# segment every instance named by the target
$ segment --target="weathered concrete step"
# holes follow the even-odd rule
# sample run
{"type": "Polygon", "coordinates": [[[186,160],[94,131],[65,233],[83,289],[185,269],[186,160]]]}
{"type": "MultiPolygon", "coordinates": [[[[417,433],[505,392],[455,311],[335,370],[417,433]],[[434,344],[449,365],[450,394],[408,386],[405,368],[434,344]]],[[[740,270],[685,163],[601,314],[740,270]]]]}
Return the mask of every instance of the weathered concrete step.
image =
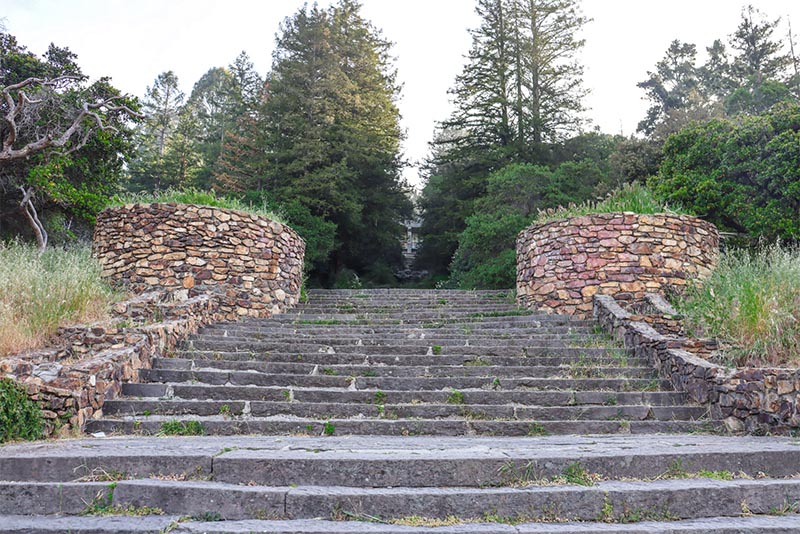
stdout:
{"type": "Polygon", "coordinates": [[[402,313],[410,310],[419,312],[430,311],[440,312],[462,311],[475,314],[485,312],[502,311],[533,314],[533,312],[523,309],[515,304],[476,300],[459,302],[443,299],[439,301],[416,301],[411,303],[407,302],[375,301],[365,300],[361,302],[351,301],[310,302],[306,304],[302,304],[294,308],[293,312],[298,313],[313,311],[355,313],[360,312],[391,313],[402,313]]]}
{"type": "Polygon", "coordinates": [[[427,419],[458,418],[489,420],[667,420],[689,420],[700,419],[706,415],[706,408],[699,406],[655,406],[637,405],[540,407],[512,405],[450,403],[430,404],[361,403],[312,403],[296,401],[250,401],[186,400],[143,400],[122,398],[105,402],[103,411],[106,416],[136,416],[142,418],[152,415],[185,415],[210,416],[217,415],[267,417],[279,415],[328,419],[333,418],[357,418],[364,417],[394,419],[415,418],[427,419]]]}
{"type": "Polygon", "coordinates": [[[162,433],[164,423],[196,421],[200,423],[204,433],[210,435],[319,435],[334,434],[338,435],[401,436],[425,435],[436,436],[465,436],[469,435],[522,436],[548,434],[607,434],[620,433],[627,434],[718,431],[722,425],[708,421],[630,421],[626,420],[534,421],[500,421],[459,418],[447,419],[415,419],[395,420],[362,418],[356,419],[321,419],[284,416],[238,419],[225,416],[149,416],[145,418],[124,417],[115,419],[109,418],[87,421],[86,431],[92,433],[97,432],[154,435],[162,433]]]}
{"type": "Polygon", "coordinates": [[[210,342],[223,342],[235,344],[239,346],[256,346],[263,343],[291,345],[296,344],[307,344],[339,346],[362,345],[376,346],[394,345],[430,347],[434,345],[445,346],[463,346],[467,345],[516,347],[536,344],[540,341],[546,343],[555,339],[570,343],[574,346],[608,346],[612,348],[621,348],[591,335],[534,334],[509,337],[492,335],[485,336],[457,335],[446,336],[432,335],[421,336],[395,335],[388,336],[378,335],[329,335],[320,333],[272,335],[256,336],[220,335],[200,334],[192,336],[190,340],[194,345],[210,342]]]}
{"type": "Polygon", "coordinates": [[[593,522],[567,523],[522,523],[513,525],[497,523],[466,523],[443,527],[411,527],[363,521],[323,521],[307,520],[285,521],[265,521],[249,520],[208,523],[187,522],[180,525],[173,532],[177,534],[413,534],[588,534],[599,533],[637,534],[795,534],[800,531],[800,515],[762,516],[713,518],[664,522],[647,521],[629,524],[593,522]]]}
{"type": "MultiPolygon", "coordinates": [[[[174,534],[179,532],[178,527],[184,519],[178,515],[153,515],[132,517],[125,515],[111,515],[103,516],[0,516],[0,534],[111,534],[161,534],[169,532],[174,534]]],[[[229,528],[238,529],[241,525],[229,524],[229,528]]],[[[198,523],[193,525],[199,527],[198,523]]]]}
{"type": "Polygon", "coordinates": [[[231,483],[250,482],[283,486],[302,485],[329,485],[367,487],[434,487],[439,486],[484,487],[516,485],[561,476],[571,464],[607,479],[661,479],[697,473],[729,473],[739,476],[793,477],[800,462],[800,449],[792,439],[720,436],[707,434],[667,435],[621,435],[509,437],[374,437],[368,436],[282,437],[248,436],[143,437],[135,436],[62,440],[30,444],[5,445],[0,456],[0,481],[75,482],[100,477],[120,479],[157,477],[223,481],[231,483]]]}
{"type": "Polygon", "coordinates": [[[468,326],[477,324],[490,325],[497,328],[544,324],[564,324],[580,326],[592,326],[593,322],[575,319],[566,319],[556,316],[548,322],[544,316],[531,315],[491,317],[487,316],[467,316],[463,315],[455,317],[451,316],[434,318],[426,317],[416,317],[412,315],[389,318],[371,315],[367,317],[351,314],[286,314],[274,316],[266,320],[248,320],[245,324],[251,325],[270,324],[284,324],[289,325],[309,321],[335,321],[342,324],[388,326],[414,325],[423,328],[436,328],[442,326],[468,326]]]}
{"type": "Polygon", "coordinates": [[[388,313],[351,310],[342,310],[331,308],[302,309],[296,311],[295,317],[309,319],[368,319],[401,320],[418,322],[425,321],[473,319],[480,320],[488,318],[530,317],[534,315],[531,311],[514,309],[504,310],[494,310],[480,311],[480,305],[449,310],[444,308],[436,309],[420,309],[408,308],[403,311],[388,313]]]}
{"type": "Polygon", "coordinates": [[[470,322],[467,326],[449,323],[423,325],[407,324],[381,324],[375,325],[340,323],[327,324],[310,322],[302,316],[298,316],[295,322],[280,322],[269,320],[246,320],[234,323],[216,323],[202,328],[199,332],[244,332],[248,334],[281,331],[327,331],[385,333],[412,333],[449,332],[461,334],[469,333],[492,332],[511,334],[518,332],[549,331],[561,332],[570,331],[597,331],[597,324],[591,321],[569,322],[537,321],[531,320],[513,323],[486,320],[470,322]]]}
{"type": "MultiPolygon", "coordinates": [[[[350,403],[375,404],[377,391],[354,391],[337,389],[246,386],[214,386],[206,385],[129,383],[123,385],[122,394],[131,397],[168,398],[186,399],[283,401],[290,393],[296,402],[350,403]]],[[[466,404],[494,404],[498,405],[514,403],[541,406],[588,405],[647,405],[654,406],[685,405],[689,396],[682,392],[662,391],[626,392],[594,391],[505,391],[463,390],[462,392],[466,404]]],[[[399,403],[446,403],[452,392],[431,390],[415,391],[382,390],[379,396],[384,402],[399,403]]]]}
{"type": "Polygon", "coordinates": [[[652,378],[656,376],[656,371],[651,367],[611,366],[595,366],[582,362],[572,365],[548,366],[524,365],[529,362],[522,360],[515,362],[523,365],[490,365],[485,361],[476,359],[465,365],[444,365],[410,366],[403,363],[346,365],[335,364],[325,365],[296,362],[211,361],[198,361],[183,359],[161,359],[154,362],[153,369],[196,371],[216,370],[221,371],[238,370],[248,370],[277,375],[284,374],[299,375],[319,374],[333,376],[447,377],[554,377],[558,376],[583,378],[594,377],[611,377],[652,378]]]}
{"type": "Polygon", "coordinates": [[[357,377],[316,375],[278,375],[247,371],[191,371],[164,369],[144,369],[140,371],[140,379],[145,382],[186,383],[202,383],[214,385],[244,385],[298,387],[337,387],[345,389],[368,390],[386,389],[400,390],[489,389],[501,390],[528,389],[548,390],[557,389],[625,391],[648,390],[668,390],[672,386],[667,380],[636,378],[514,378],[490,377],[454,377],[450,378],[424,377],[357,377]]]}
{"type": "Polygon", "coordinates": [[[524,352],[517,355],[489,355],[479,356],[475,354],[450,355],[392,354],[368,354],[361,352],[328,354],[327,352],[267,352],[182,350],[177,353],[178,357],[190,360],[295,362],[302,362],[320,364],[358,364],[367,361],[372,364],[437,365],[450,365],[473,364],[483,361],[496,365],[513,365],[521,361],[530,362],[534,365],[558,365],[578,362],[597,363],[606,362],[645,366],[650,365],[646,358],[638,358],[628,355],[626,351],[621,349],[593,348],[568,348],[526,347],[524,352]]]}
{"type": "Polygon", "coordinates": [[[344,325],[322,326],[311,324],[299,324],[297,325],[284,325],[271,328],[205,328],[198,332],[198,336],[218,336],[240,338],[263,339],[271,337],[283,337],[294,336],[303,338],[312,336],[321,337],[335,337],[359,339],[402,339],[463,338],[475,339],[494,338],[499,339],[522,338],[546,334],[567,336],[576,334],[591,335],[595,333],[593,328],[560,326],[556,327],[496,328],[471,328],[467,327],[453,328],[424,328],[396,325],[393,329],[369,327],[358,325],[344,325]]]}
{"type": "Polygon", "coordinates": [[[330,517],[335,513],[356,515],[361,514],[383,518],[427,517],[431,518],[495,516],[533,521],[551,520],[556,517],[562,520],[594,521],[606,515],[616,517],[636,511],[665,519],[688,519],[712,517],[739,517],[744,507],[756,514],[764,514],[800,501],[800,480],[744,480],[724,481],[704,479],[689,479],[646,482],[603,482],[590,487],[574,485],[508,488],[366,488],[311,486],[288,487],[236,485],[205,481],[127,480],[117,482],[113,490],[107,485],[92,483],[8,483],[0,488],[0,513],[7,514],[30,508],[38,508],[36,514],[79,513],[86,507],[80,501],[87,498],[89,503],[98,492],[104,498],[110,497],[111,505],[126,508],[158,507],[168,514],[208,515],[230,520],[263,517],[296,519],[330,517]]]}
{"type": "MultiPolygon", "coordinates": [[[[184,344],[184,349],[217,352],[287,353],[304,353],[308,352],[335,353],[433,355],[433,344],[411,340],[409,343],[377,345],[358,345],[354,344],[333,346],[322,343],[272,343],[266,340],[261,342],[246,341],[232,342],[223,338],[219,340],[201,340],[191,339],[184,344]]],[[[592,348],[579,341],[566,341],[562,338],[557,337],[552,339],[545,339],[533,342],[527,340],[521,343],[508,344],[498,341],[490,345],[484,344],[478,345],[474,344],[466,345],[464,341],[457,345],[441,345],[437,352],[443,355],[462,355],[467,354],[483,356],[497,355],[508,356],[530,354],[530,349],[565,348],[592,348]]]]}

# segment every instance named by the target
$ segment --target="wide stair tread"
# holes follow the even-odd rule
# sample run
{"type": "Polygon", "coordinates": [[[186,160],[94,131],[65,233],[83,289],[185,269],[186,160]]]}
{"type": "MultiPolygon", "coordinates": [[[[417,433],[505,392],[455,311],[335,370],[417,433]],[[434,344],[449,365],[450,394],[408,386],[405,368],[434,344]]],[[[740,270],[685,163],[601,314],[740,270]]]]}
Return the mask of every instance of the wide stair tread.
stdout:
{"type": "Polygon", "coordinates": [[[282,316],[206,326],[169,357],[154,358],[152,369],[139,371],[140,383],[124,383],[120,397],[106,401],[103,416],[87,423],[87,431],[106,438],[2,447],[0,467],[0,532],[21,532],[326,533],[469,533],[702,532],[706,534],[742,532],[800,532],[800,448],[790,439],[721,436],[722,424],[663,380],[647,360],[629,353],[599,330],[593,321],[519,310],[503,291],[361,290],[311,290],[309,302],[282,316]],[[73,517],[93,508],[111,517],[73,517]]]}

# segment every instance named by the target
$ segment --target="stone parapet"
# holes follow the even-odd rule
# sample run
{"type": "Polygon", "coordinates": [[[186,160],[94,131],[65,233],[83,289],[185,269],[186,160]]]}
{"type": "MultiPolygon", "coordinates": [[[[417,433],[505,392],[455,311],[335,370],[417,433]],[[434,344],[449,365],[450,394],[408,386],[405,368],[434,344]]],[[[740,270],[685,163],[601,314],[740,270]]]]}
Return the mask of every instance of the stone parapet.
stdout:
{"type": "Polygon", "coordinates": [[[49,348],[5,357],[0,362],[0,377],[10,378],[23,386],[29,395],[42,408],[47,435],[83,428],[86,420],[102,417],[103,403],[120,395],[123,383],[138,381],[140,369],[150,369],[153,357],[171,354],[186,337],[207,324],[245,316],[265,317],[282,312],[298,302],[301,288],[305,243],[291,228],[275,221],[234,210],[179,204],[135,204],[105,210],[99,215],[92,250],[103,266],[103,275],[116,285],[125,287],[135,295],[131,299],[115,304],[110,321],[61,328],[49,348]]]}
{"type": "Polygon", "coordinates": [[[61,328],[49,348],[9,356],[0,360],[0,377],[10,378],[23,386],[31,399],[37,402],[42,409],[47,435],[81,429],[88,419],[102,417],[103,402],[119,396],[124,382],[138,382],[139,370],[151,368],[152,358],[173,352],[184,338],[204,325],[219,319],[217,298],[211,295],[201,295],[182,301],[174,301],[166,291],[146,293],[115,305],[112,320],[90,324],[61,328]]]}
{"type": "MultiPolygon", "coordinates": [[[[677,391],[687,392],[692,401],[709,406],[712,417],[723,420],[731,431],[757,433],[792,433],[800,429],[800,369],[778,368],[746,368],[730,369],[706,360],[715,347],[715,341],[685,338],[678,335],[660,333],[649,324],[624,309],[610,295],[595,295],[593,313],[604,329],[623,341],[625,346],[637,356],[647,358],[663,378],[669,381],[677,391]]],[[[651,319],[649,323],[660,324],[659,319],[651,319]]]]}
{"type": "Polygon", "coordinates": [[[666,214],[642,215],[626,212],[585,215],[534,225],[522,231],[517,237],[517,297],[520,305],[547,312],[571,314],[586,317],[592,313],[592,297],[596,294],[613,294],[619,301],[640,301],[649,292],[680,291],[690,280],[706,278],[718,261],[719,247],[719,233],[712,224],[691,216],[666,214]]]}
{"type": "Polygon", "coordinates": [[[169,203],[165,204],[134,204],[106,209],[98,217],[94,235],[93,252],[103,266],[103,275],[116,285],[124,286],[134,292],[162,289],[173,292],[179,300],[211,291],[218,295],[220,312],[228,321],[242,316],[265,317],[281,312],[298,302],[301,287],[305,243],[292,229],[285,225],[260,216],[224,208],[169,203]]]}

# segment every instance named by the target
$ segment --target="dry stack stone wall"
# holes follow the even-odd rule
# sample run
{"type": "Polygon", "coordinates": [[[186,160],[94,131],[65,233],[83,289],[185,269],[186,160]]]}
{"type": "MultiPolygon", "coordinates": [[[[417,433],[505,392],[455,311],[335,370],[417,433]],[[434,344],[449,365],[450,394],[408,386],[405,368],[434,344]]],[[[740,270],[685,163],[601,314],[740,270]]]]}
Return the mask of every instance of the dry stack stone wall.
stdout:
{"type": "Polygon", "coordinates": [[[94,253],[103,266],[103,275],[116,284],[126,286],[136,293],[160,288],[171,292],[178,298],[188,298],[208,291],[217,295],[221,317],[230,320],[242,316],[262,317],[281,312],[298,301],[301,286],[305,242],[288,226],[260,216],[222,208],[168,203],[164,204],[135,204],[107,209],[98,216],[94,237],[94,253]]]}
{"type": "Polygon", "coordinates": [[[641,300],[647,292],[662,292],[668,287],[680,290],[689,280],[707,277],[717,262],[719,251],[719,233],[712,224],[691,216],[666,214],[640,215],[626,212],[598,214],[574,217],[531,226],[520,233],[517,239],[517,293],[520,304],[543,311],[588,316],[592,311],[592,297],[596,294],[612,294],[619,301],[641,300]]]}

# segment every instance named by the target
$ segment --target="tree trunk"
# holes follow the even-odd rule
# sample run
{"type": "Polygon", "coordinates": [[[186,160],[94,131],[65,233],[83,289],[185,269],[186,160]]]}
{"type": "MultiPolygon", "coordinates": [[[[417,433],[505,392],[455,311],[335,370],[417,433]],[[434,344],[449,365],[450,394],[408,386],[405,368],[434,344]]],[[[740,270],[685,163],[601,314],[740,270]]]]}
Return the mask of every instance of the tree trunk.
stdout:
{"type": "Polygon", "coordinates": [[[27,190],[21,186],[19,188],[23,194],[23,198],[20,203],[20,207],[33,231],[37,241],[37,245],[40,253],[44,252],[47,246],[48,236],[44,227],[32,202],[33,188],[27,190]]]}

